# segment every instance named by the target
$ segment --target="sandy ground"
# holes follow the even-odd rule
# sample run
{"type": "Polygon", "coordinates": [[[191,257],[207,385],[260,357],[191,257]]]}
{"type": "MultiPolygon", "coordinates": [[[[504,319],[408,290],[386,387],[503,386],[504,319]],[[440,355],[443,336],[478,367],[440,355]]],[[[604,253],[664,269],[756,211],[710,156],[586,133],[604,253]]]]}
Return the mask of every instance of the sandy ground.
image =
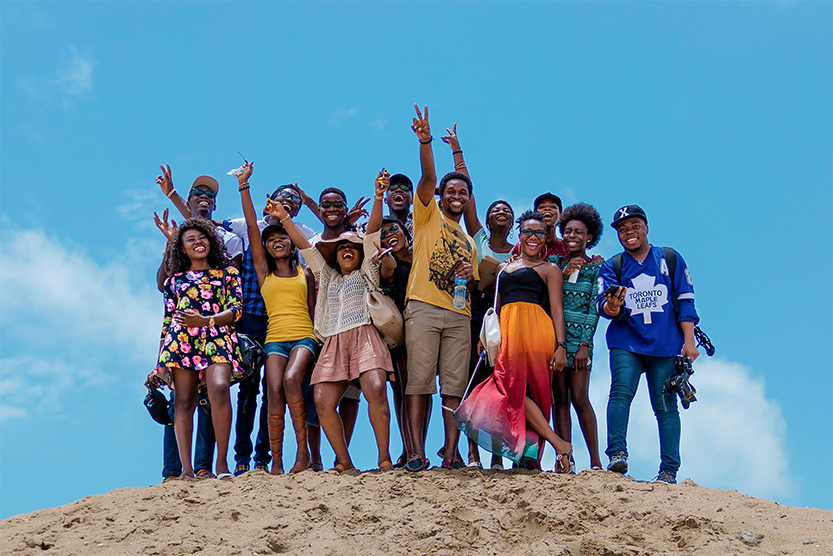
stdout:
{"type": "Polygon", "coordinates": [[[469,469],[460,471],[432,470],[414,475],[401,471],[343,475],[327,472],[275,477],[255,471],[233,479],[177,480],[144,488],[126,488],[90,497],[56,508],[37,511],[0,521],[0,553],[7,555],[39,554],[62,555],[169,555],[198,554],[239,555],[294,554],[334,555],[431,554],[596,555],[829,555],[833,554],[833,511],[790,507],[730,491],[703,488],[688,480],[679,485],[640,482],[610,472],[586,471],[575,477],[537,472],[500,472],[469,469]]]}

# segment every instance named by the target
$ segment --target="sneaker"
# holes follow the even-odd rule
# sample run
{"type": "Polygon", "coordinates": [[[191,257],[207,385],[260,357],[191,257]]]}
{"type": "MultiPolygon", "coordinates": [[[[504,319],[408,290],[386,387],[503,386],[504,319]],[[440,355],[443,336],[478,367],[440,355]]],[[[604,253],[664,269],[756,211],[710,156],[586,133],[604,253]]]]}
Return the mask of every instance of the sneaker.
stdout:
{"type": "Polygon", "coordinates": [[[622,451],[617,455],[613,456],[610,460],[607,470],[612,471],[617,473],[626,474],[628,470],[627,457],[624,451],[622,451]]]}
{"type": "Polygon", "coordinates": [[[664,482],[668,484],[677,484],[676,478],[671,472],[667,471],[661,471],[655,481],[660,482],[664,482]]]}

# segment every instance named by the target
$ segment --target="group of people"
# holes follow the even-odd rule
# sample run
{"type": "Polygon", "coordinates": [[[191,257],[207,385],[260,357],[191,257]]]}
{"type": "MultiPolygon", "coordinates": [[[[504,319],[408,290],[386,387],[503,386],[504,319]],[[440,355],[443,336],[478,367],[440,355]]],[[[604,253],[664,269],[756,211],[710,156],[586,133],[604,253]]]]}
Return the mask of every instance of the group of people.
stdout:
{"type": "Polygon", "coordinates": [[[221,478],[248,472],[254,455],[255,468],[284,474],[283,443],[287,406],[298,449],[289,473],[323,469],[320,450],[321,428],[336,455],[333,469],[340,472],[354,468],[349,450],[361,394],[365,397],[378,451],[378,469],[418,472],[429,467],[425,441],[438,380],[446,442],[438,453],[442,468],[482,467],[479,446],[492,453],[491,469],[503,469],[504,457],[518,468],[539,469],[545,442],[556,450],[556,473],[575,473],[569,407],[575,408],[593,469],[601,470],[596,417],[588,395],[594,335],[600,315],[611,320],[607,333],[612,380],[607,412],[609,471],[627,473],[627,419],[641,374],[645,373],[659,429],[661,460],[657,479],[674,484],[679,466],[680,424],[676,395],[663,388],[680,354],[696,360],[694,294],[690,273],[679,253],[649,244],[647,216],[637,204],[620,208],[611,223],[625,251],[607,261],[587,252],[599,242],[604,226],[596,209],[582,202],[563,209],[560,197],[545,192],[519,217],[503,199],[490,203],[483,223],[478,218],[472,182],[454,126],[442,139],[451,149],[455,169],[437,181],[428,111],[417,108],[411,127],[419,142],[421,176],[415,187],[406,175],[378,171],[372,196],[349,207],[345,192],[331,186],[320,193],[317,202],[295,184],[281,185],[270,195],[259,217],[249,192],[255,164],[247,162],[236,172],[244,219],[212,221],[219,183],[209,175],[196,178],[185,200],[174,189],[169,166],[156,181],[186,220],[178,227],[166,212],[155,223],[169,240],[156,278],[166,306],[157,365],[148,378],[147,387],[170,386],[175,414],[165,433],[165,476],[213,477],[211,458],[216,444],[215,475],[221,478]],[[375,326],[367,300],[370,291],[388,295],[404,320],[404,342],[392,341],[375,326]],[[265,365],[242,378],[239,333],[259,343],[267,355],[265,365]],[[497,357],[482,357],[481,326],[498,318],[500,335],[497,357]],[[387,385],[391,384],[402,453],[395,461],[391,458],[387,385]],[[238,381],[234,472],[227,463],[232,420],[230,385],[238,381]],[[306,205],[324,225],[320,233],[294,220],[306,205]],[[192,463],[193,414],[199,404],[196,456],[192,463]],[[468,462],[464,462],[458,447],[461,430],[468,438],[468,462]],[[256,409],[260,386],[264,390],[259,418],[256,409]],[[516,224],[519,242],[508,240],[516,224]],[[259,426],[254,446],[251,437],[257,420],[259,426]],[[203,386],[208,400],[199,401],[203,386]]]}

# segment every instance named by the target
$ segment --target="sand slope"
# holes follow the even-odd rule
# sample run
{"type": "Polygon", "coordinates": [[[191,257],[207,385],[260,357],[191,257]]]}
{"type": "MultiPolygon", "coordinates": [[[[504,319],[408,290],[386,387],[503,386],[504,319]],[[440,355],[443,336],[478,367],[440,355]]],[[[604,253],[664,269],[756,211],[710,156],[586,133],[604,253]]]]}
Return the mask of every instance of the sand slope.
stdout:
{"type": "Polygon", "coordinates": [[[270,554],[433,554],[442,555],[479,554],[633,555],[678,554],[833,555],[833,512],[789,507],[734,492],[703,488],[688,480],[678,486],[640,482],[608,472],[585,472],[573,477],[537,472],[448,471],[433,470],[414,475],[401,471],[340,476],[332,472],[273,477],[257,471],[229,480],[180,480],[144,488],[126,488],[86,498],[61,507],[19,515],[0,522],[0,553],[5,554],[95,555],[270,554]]]}

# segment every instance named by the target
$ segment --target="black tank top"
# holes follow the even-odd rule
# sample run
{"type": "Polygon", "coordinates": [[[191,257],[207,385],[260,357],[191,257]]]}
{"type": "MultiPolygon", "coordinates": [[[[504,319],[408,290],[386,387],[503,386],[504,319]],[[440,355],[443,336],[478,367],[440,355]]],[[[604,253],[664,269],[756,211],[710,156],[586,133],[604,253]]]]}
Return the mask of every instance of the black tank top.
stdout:
{"type": "Polygon", "coordinates": [[[499,278],[499,290],[501,306],[516,302],[524,302],[538,304],[549,314],[549,296],[547,286],[537,271],[529,267],[523,267],[510,273],[502,272],[499,278]]]}

